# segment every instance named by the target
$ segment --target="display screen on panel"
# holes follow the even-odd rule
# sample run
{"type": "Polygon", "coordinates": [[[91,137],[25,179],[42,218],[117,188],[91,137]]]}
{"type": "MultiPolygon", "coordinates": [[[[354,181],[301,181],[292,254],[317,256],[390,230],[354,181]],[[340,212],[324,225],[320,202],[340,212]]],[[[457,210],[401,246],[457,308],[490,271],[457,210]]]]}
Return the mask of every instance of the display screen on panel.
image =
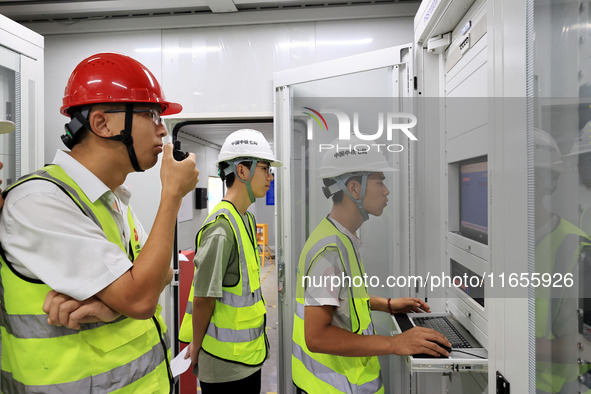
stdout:
{"type": "Polygon", "coordinates": [[[460,224],[459,232],[461,235],[484,244],[488,244],[488,164],[486,155],[478,158],[467,160],[459,163],[460,189],[460,216],[459,220],[460,224]]]}

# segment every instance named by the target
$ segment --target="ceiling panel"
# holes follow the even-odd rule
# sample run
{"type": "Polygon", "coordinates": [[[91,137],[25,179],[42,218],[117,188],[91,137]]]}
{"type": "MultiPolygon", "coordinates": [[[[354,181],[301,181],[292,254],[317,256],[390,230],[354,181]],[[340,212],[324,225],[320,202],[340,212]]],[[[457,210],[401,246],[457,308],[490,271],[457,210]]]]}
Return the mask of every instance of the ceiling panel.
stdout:
{"type": "Polygon", "coordinates": [[[188,136],[202,140],[216,146],[221,147],[226,137],[231,133],[240,129],[254,129],[260,131],[271,145],[273,145],[273,122],[250,122],[238,123],[234,122],[232,123],[216,123],[192,124],[183,126],[179,131],[179,136],[188,136]]]}
{"type": "Polygon", "coordinates": [[[289,9],[299,8],[340,7],[357,6],[361,5],[368,6],[382,4],[399,4],[420,3],[420,0],[351,0],[347,1],[337,0],[308,0],[304,1],[284,0],[140,0],[99,0],[91,1],[69,0],[46,1],[40,0],[0,0],[0,13],[18,22],[49,21],[68,19],[91,19],[174,15],[223,13],[289,9]]]}

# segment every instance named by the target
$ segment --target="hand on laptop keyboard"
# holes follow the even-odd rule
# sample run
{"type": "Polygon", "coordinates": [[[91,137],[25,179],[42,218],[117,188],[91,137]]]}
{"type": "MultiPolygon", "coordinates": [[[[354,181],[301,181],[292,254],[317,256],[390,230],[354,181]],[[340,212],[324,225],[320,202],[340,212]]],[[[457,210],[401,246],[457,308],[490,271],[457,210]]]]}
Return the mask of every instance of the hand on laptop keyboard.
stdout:
{"type": "Polygon", "coordinates": [[[422,327],[432,328],[445,336],[451,343],[454,348],[470,348],[472,347],[469,343],[458,331],[450,322],[447,317],[441,316],[435,317],[421,317],[414,319],[416,323],[422,327]]]}
{"type": "Polygon", "coordinates": [[[393,353],[399,355],[404,355],[425,354],[437,357],[449,357],[449,350],[447,350],[443,347],[441,345],[445,346],[451,350],[452,345],[444,335],[432,329],[421,327],[415,327],[392,337],[394,343],[394,349],[393,353]]]}

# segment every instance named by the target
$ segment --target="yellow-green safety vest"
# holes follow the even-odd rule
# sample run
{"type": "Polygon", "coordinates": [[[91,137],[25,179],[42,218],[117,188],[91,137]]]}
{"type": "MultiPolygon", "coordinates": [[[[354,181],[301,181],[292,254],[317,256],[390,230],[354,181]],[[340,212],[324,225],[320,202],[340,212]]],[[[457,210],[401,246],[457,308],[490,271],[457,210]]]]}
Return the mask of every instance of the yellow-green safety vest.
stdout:
{"type": "MultiPolygon", "coordinates": [[[[350,276],[352,283],[361,283],[365,272],[361,258],[357,254],[351,240],[338,229],[325,217],[312,233],[306,242],[300,256],[297,275],[296,306],[293,329],[292,376],[295,385],[309,393],[383,393],[384,389],[380,374],[380,364],[377,356],[363,357],[349,357],[310,352],[306,344],[304,330],[305,288],[309,283],[305,283],[304,276],[307,276],[317,257],[325,250],[332,249],[338,251],[344,274],[350,276]]],[[[360,287],[352,285],[349,289],[349,304],[351,320],[351,332],[360,335],[375,335],[374,329],[370,314],[369,296],[366,288],[363,283],[360,287]]]]}
{"type": "MultiPolygon", "coordinates": [[[[558,218],[552,231],[542,238],[536,246],[535,252],[536,272],[541,275],[546,273],[552,275],[556,269],[556,261],[561,258],[560,249],[567,246],[567,239],[574,237],[573,243],[579,246],[571,261],[567,262],[569,265],[566,270],[561,270],[562,273],[574,273],[578,260],[578,255],[583,245],[589,245],[590,239],[579,227],[562,218],[558,218]]],[[[568,364],[542,360],[536,360],[536,389],[548,393],[559,393],[564,385],[570,383],[576,383],[578,376],[589,369],[588,365],[578,365],[575,356],[573,362],[568,364]]],[[[560,304],[555,307],[556,311],[552,314],[552,287],[537,286],[535,300],[535,331],[537,339],[554,340],[555,338],[552,329],[560,304]]],[[[579,322],[572,322],[573,325],[579,322]]]]}
{"type": "MultiPolygon", "coordinates": [[[[81,329],[77,330],[49,325],[42,308],[46,295],[52,289],[39,280],[28,278],[15,271],[0,247],[0,323],[2,352],[1,357],[1,392],[6,393],[78,393],[105,392],[128,393],[164,393],[173,391],[169,365],[169,351],[170,345],[164,322],[160,314],[160,305],[151,320],[137,320],[123,316],[110,323],[81,324],[81,329]]],[[[77,205],[79,209],[102,229],[109,241],[116,244],[125,251],[117,225],[107,207],[98,199],[94,205],[75,182],[58,165],[51,165],[21,178],[4,193],[21,184],[34,179],[39,179],[52,182],[62,189],[77,205]]],[[[139,239],[131,236],[130,258],[132,262],[140,251],[139,239]]],[[[136,234],[136,227],[129,209],[127,217],[132,234],[136,234]]],[[[41,255],[38,263],[44,263],[41,255]]]]}
{"type": "MultiPolygon", "coordinates": [[[[267,355],[266,314],[265,305],[260,286],[260,264],[257,244],[255,236],[256,229],[252,215],[248,211],[250,234],[243,219],[232,203],[225,201],[221,201],[206,219],[197,236],[197,248],[199,247],[204,229],[213,224],[217,220],[227,219],[231,226],[238,248],[240,269],[239,273],[240,277],[238,283],[233,286],[223,286],[222,291],[223,296],[216,299],[213,313],[202,343],[202,350],[213,356],[224,360],[251,366],[257,366],[263,363],[267,355]]],[[[185,342],[192,342],[192,305],[194,290],[192,284],[186,311],[179,332],[179,340],[185,342]]]]}

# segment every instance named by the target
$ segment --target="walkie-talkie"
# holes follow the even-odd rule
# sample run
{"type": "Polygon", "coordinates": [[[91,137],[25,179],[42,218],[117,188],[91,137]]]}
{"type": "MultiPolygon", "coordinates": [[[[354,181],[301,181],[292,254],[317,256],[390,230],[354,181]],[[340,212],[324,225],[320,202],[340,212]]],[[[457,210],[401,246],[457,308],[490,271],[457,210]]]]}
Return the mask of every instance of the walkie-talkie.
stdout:
{"type": "Polygon", "coordinates": [[[189,153],[181,151],[181,142],[177,140],[177,141],[174,142],[173,155],[174,159],[177,161],[181,161],[188,157],[189,153]]]}

